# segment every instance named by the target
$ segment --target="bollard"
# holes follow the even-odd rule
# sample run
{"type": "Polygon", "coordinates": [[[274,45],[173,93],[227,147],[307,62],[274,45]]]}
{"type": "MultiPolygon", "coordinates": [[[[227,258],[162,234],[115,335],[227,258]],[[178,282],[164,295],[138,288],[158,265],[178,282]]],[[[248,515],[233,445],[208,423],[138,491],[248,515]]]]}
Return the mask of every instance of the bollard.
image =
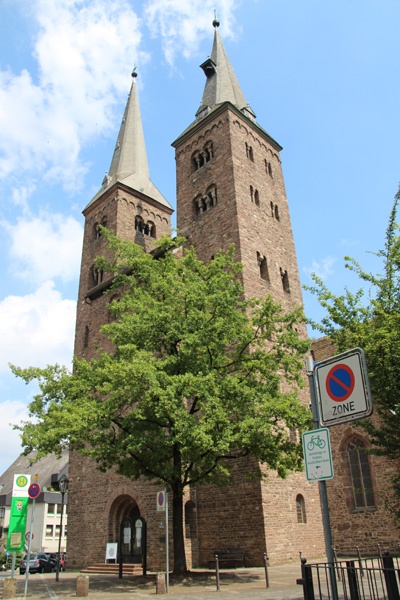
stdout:
{"type": "Polygon", "coordinates": [[[269,584],[268,565],[268,557],[266,553],[264,551],[264,567],[266,583],[266,588],[269,588],[269,584]]]}
{"type": "Polygon", "coordinates": [[[87,597],[89,593],[89,577],[90,576],[81,574],[77,576],[76,581],[76,596],[79,597],[87,597]]]}
{"type": "Polygon", "coordinates": [[[166,594],[166,581],[165,574],[163,573],[157,573],[156,578],[156,594],[166,594]]]}
{"type": "Polygon", "coordinates": [[[9,578],[4,579],[3,596],[4,599],[8,599],[15,598],[16,596],[16,578],[9,577],[9,578]]]}
{"type": "Polygon", "coordinates": [[[217,553],[215,556],[216,570],[216,590],[219,591],[220,591],[220,584],[219,565],[219,561],[217,553]]]}
{"type": "Polygon", "coordinates": [[[304,600],[315,600],[315,596],[314,591],[311,566],[307,565],[307,559],[302,557],[300,552],[301,560],[301,569],[302,577],[296,580],[296,584],[304,586],[303,587],[304,600]]]}

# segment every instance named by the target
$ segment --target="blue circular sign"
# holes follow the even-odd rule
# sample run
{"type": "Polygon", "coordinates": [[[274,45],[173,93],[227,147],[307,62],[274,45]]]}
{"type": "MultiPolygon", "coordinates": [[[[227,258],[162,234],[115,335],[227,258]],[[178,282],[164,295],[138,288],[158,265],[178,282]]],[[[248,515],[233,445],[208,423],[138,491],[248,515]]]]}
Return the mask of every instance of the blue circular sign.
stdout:
{"type": "Polygon", "coordinates": [[[28,494],[31,499],[34,499],[38,497],[41,491],[40,485],[36,483],[34,483],[30,485],[28,489],[28,494]]]}
{"type": "Polygon", "coordinates": [[[353,371],[348,365],[342,363],[334,366],[329,372],[326,379],[326,389],[329,396],[334,402],[343,402],[351,396],[355,386],[355,379],[353,371]]]}

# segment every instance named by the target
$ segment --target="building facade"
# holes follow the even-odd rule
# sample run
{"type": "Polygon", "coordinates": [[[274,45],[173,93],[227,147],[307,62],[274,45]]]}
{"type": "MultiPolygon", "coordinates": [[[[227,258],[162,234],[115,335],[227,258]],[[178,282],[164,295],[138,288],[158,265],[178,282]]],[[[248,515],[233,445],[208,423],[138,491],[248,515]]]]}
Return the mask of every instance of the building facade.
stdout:
{"type": "Polygon", "coordinates": [[[8,532],[14,475],[19,474],[31,474],[31,482],[37,481],[41,488],[41,492],[35,500],[34,516],[32,521],[33,500],[29,500],[27,518],[27,532],[32,533],[31,552],[57,553],[61,534],[61,545],[60,550],[63,554],[66,550],[68,522],[68,492],[64,496],[64,503],[61,494],[53,489],[54,481],[58,481],[62,475],[68,476],[69,458],[69,451],[64,451],[59,459],[54,455],[49,455],[35,462],[35,453],[19,456],[0,477],[0,552],[5,548],[8,532]]]}
{"type": "MultiPolygon", "coordinates": [[[[391,481],[398,473],[399,467],[398,463],[383,456],[377,456],[370,453],[371,445],[367,432],[361,427],[359,422],[355,421],[329,427],[335,476],[327,482],[333,545],[340,556],[354,556],[359,552],[362,556],[377,555],[384,551],[399,554],[400,528],[390,509],[391,489],[391,481]]],[[[312,353],[315,361],[320,362],[337,354],[336,350],[328,338],[322,338],[312,343],[312,353]]],[[[372,414],[371,419],[378,418],[372,414]]]]}
{"type": "MultiPolygon", "coordinates": [[[[174,142],[176,160],[178,231],[196,248],[199,258],[207,262],[221,249],[225,250],[233,243],[236,249],[236,258],[244,264],[242,279],[246,297],[271,295],[288,309],[302,305],[301,288],[280,157],[281,147],[257,122],[253,111],[247,103],[226,53],[215,21],[212,54],[201,66],[206,77],[204,93],[194,121],[174,142]]],[[[266,482],[245,478],[244,473],[258,469],[259,464],[237,461],[234,484],[228,488],[218,489],[212,486],[197,486],[190,489],[185,500],[185,529],[188,566],[207,566],[216,550],[239,549],[245,552],[247,566],[262,565],[265,552],[274,563],[297,559],[300,551],[308,557],[319,557],[324,553],[321,513],[317,486],[306,481],[304,474],[295,474],[282,481],[271,471],[266,482]]],[[[75,355],[91,359],[98,346],[107,349],[107,342],[99,333],[100,326],[107,321],[110,297],[103,294],[111,282],[106,273],[99,272],[94,266],[95,256],[108,253],[98,225],[105,225],[123,239],[132,240],[151,252],[155,239],[170,231],[171,206],[150,180],[136,86],[136,72],[133,81],[109,171],[99,191],[84,210],[85,226],[76,328],[75,355]]],[[[130,481],[111,472],[99,473],[91,461],[71,452],[70,463],[68,559],[71,566],[81,567],[94,562],[104,561],[107,543],[117,542],[125,533],[121,523],[131,522],[130,557],[139,563],[143,557],[143,546],[147,548],[147,564],[150,569],[161,569],[165,563],[165,527],[156,511],[157,488],[144,480],[130,481]]],[[[309,403],[306,394],[299,401],[309,403]]]]}

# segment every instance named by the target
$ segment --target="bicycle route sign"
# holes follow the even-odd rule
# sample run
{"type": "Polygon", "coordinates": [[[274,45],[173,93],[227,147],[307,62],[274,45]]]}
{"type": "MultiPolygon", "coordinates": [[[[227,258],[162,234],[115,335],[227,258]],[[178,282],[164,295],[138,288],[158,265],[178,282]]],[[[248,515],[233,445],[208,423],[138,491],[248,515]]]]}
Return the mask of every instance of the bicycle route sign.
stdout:
{"type": "Polygon", "coordinates": [[[306,432],[302,436],[303,452],[305,464],[306,477],[308,481],[316,481],[329,479],[333,479],[333,467],[329,431],[326,427],[306,432]]]}
{"type": "Polygon", "coordinates": [[[315,365],[314,372],[314,378],[319,408],[319,418],[320,424],[327,427],[363,418],[372,414],[372,399],[369,387],[367,369],[363,349],[357,348],[332,357],[315,365]]]}

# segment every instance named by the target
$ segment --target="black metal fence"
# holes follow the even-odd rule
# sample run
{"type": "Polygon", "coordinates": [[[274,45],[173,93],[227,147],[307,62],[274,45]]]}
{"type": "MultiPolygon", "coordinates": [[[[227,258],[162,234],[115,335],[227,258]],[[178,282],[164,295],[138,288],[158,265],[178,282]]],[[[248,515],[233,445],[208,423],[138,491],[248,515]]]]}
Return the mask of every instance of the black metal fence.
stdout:
{"type": "Polygon", "coordinates": [[[301,560],[302,577],[296,582],[304,587],[304,600],[400,600],[399,586],[400,582],[400,559],[385,552],[380,557],[363,559],[357,558],[349,560],[337,561],[333,563],[323,563],[307,564],[306,558],[301,560]]]}

